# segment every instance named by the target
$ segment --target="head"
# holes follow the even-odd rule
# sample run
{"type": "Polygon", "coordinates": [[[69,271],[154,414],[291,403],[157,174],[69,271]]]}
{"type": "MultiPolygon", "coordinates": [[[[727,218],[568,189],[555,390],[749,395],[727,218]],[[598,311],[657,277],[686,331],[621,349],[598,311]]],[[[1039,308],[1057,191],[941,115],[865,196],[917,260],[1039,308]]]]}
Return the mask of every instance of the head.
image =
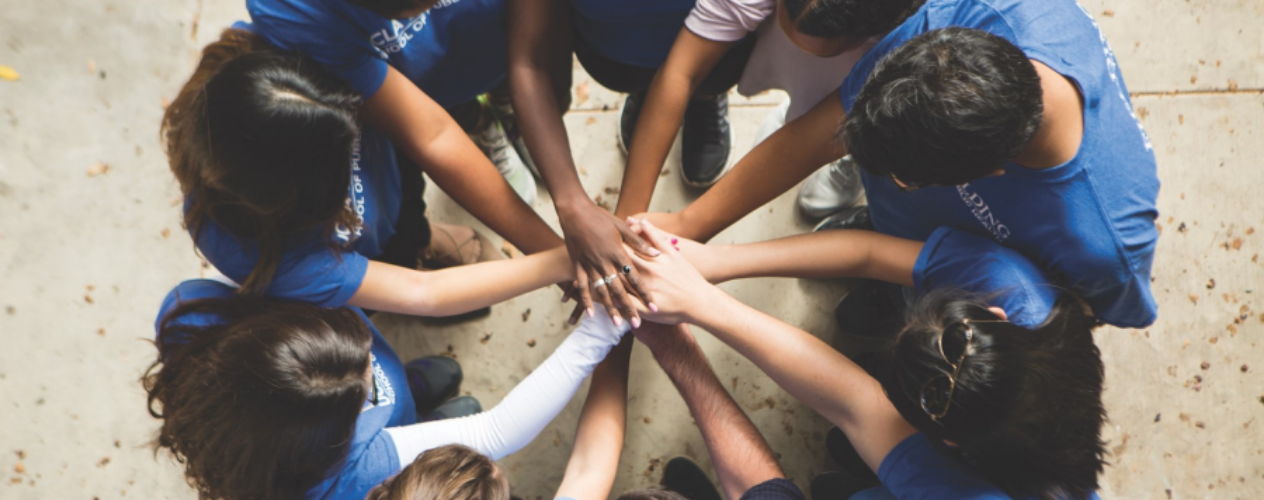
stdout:
{"type": "Polygon", "coordinates": [[[965,183],[1003,171],[1003,166],[1028,146],[1041,121],[1043,109],[1041,81],[1027,55],[1004,39],[977,29],[947,28],[926,33],[910,40],[879,62],[859,93],[844,126],[845,142],[854,159],[871,174],[892,178],[905,187],[925,185],[952,185],[965,183]]]}
{"type": "Polygon", "coordinates": [[[424,452],[398,474],[370,491],[365,500],[510,500],[509,482],[500,469],[491,459],[467,447],[459,445],[449,445],[424,452]]]}
{"type": "Polygon", "coordinates": [[[923,5],[924,0],[780,0],[777,11],[779,26],[791,41],[802,50],[819,57],[832,57],[861,46],[866,39],[888,33],[923,5]]]}
{"type": "Polygon", "coordinates": [[[359,96],[315,63],[268,47],[257,35],[231,28],[205,49],[198,67],[164,115],[162,131],[171,168],[180,184],[186,200],[184,223],[195,235],[206,221],[213,221],[237,236],[259,243],[259,262],[241,288],[247,293],[262,292],[270,282],[281,253],[281,240],[286,235],[321,227],[331,242],[335,227],[353,228],[359,223],[346,205],[353,146],[358,136],[359,96]]]}
{"type": "Polygon", "coordinates": [[[908,324],[896,340],[886,372],[880,379],[891,401],[903,417],[921,432],[957,447],[958,452],[969,463],[1015,498],[1060,499],[1084,499],[1098,489],[1097,475],[1103,470],[1105,450],[1099,434],[1106,416],[1102,401],[1104,367],[1091,333],[1097,322],[1086,314],[1081,302],[1068,296],[1059,301],[1046,322],[1031,330],[1006,322],[980,302],[949,291],[926,296],[911,308],[908,324]],[[968,342],[964,333],[967,328],[973,332],[968,342]],[[955,386],[947,381],[955,371],[955,386]]]}
{"type": "Polygon", "coordinates": [[[350,3],[367,9],[384,17],[392,19],[410,19],[417,16],[438,4],[441,0],[345,0],[350,3]]]}
{"type": "Polygon", "coordinates": [[[617,500],[689,500],[679,493],[659,487],[653,487],[644,489],[629,491],[620,496],[617,500]]]}
{"type": "Polygon", "coordinates": [[[182,304],[162,321],[158,337],[159,355],[142,380],[153,416],[161,420],[156,446],[169,450],[184,467],[187,481],[205,498],[242,499],[299,498],[346,457],[360,410],[370,393],[368,380],[371,334],[358,315],[349,309],[329,309],[303,304],[291,304],[240,295],[229,299],[206,299],[182,304]],[[175,320],[187,314],[216,315],[225,322],[218,326],[196,327],[178,324],[175,320]]]}

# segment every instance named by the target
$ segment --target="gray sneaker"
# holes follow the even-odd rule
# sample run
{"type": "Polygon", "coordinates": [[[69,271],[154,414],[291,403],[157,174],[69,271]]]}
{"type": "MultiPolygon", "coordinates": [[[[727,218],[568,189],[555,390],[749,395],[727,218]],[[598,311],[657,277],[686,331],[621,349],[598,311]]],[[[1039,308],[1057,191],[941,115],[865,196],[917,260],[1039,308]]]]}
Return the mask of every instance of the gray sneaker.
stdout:
{"type": "Polygon", "coordinates": [[[496,167],[517,194],[529,205],[533,204],[537,197],[536,183],[531,173],[513,149],[503,128],[497,120],[487,120],[485,126],[480,130],[469,134],[470,138],[496,167]]]}
{"type": "Polygon", "coordinates": [[[857,165],[849,155],[819,169],[807,178],[798,195],[798,205],[803,214],[811,218],[821,218],[856,204],[863,190],[857,165]]]}
{"type": "Polygon", "coordinates": [[[514,109],[510,103],[498,104],[491,102],[491,110],[504,131],[506,136],[520,159],[536,178],[541,176],[531,156],[520,130],[514,109]]]}

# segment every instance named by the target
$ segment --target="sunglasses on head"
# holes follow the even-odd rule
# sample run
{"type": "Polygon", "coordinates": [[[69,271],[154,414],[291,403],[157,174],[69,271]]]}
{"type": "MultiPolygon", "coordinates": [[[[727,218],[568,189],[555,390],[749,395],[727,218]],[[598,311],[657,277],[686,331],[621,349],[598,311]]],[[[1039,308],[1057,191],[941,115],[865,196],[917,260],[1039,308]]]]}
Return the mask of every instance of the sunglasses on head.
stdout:
{"type": "Polygon", "coordinates": [[[972,348],[975,335],[973,323],[1001,323],[1005,320],[971,320],[967,319],[953,324],[942,330],[936,340],[940,355],[951,368],[951,373],[945,373],[934,376],[923,385],[920,402],[923,411],[936,423],[948,413],[963,362],[972,348]]]}

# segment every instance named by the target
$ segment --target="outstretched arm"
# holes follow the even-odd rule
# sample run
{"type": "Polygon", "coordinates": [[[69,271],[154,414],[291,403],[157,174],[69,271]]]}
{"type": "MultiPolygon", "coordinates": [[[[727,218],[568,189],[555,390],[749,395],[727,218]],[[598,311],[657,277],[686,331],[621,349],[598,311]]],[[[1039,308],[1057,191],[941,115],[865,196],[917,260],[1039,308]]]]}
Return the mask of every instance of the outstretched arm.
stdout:
{"type": "Polygon", "coordinates": [[[669,236],[646,223],[642,235],[663,252],[659,257],[637,260],[648,285],[660,299],[659,312],[645,314],[651,321],[690,322],[707,330],[749,359],[786,391],[836,425],[848,436],[864,460],[876,471],[884,458],[900,441],[914,433],[913,429],[898,413],[887,398],[880,384],[842,354],[816,337],[743,304],[707,282],[669,243],[669,236]]]}
{"type": "Polygon", "coordinates": [[[362,114],[368,124],[385,133],[408,157],[412,159],[447,193],[460,205],[493,230],[527,253],[535,253],[563,245],[562,241],[543,220],[526,205],[444,109],[431,99],[406,77],[393,68],[389,68],[385,80],[378,91],[365,103],[362,114]]]}
{"type": "Polygon", "coordinates": [[[725,389],[711,368],[704,354],[685,325],[666,325],[648,324],[636,332],[637,338],[647,344],[684,399],[704,438],[722,488],[729,499],[737,499],[753,487],[770,480],[785,477],[775,457],[762,435],[725,389]]]}
{"type": "Polygon", "coordinates": [[[430,449],[451,444],[462,444],[496,460],[514,453],[527,445],[559,414],[592,371],[620,341],[628,326],[616,327],[602,311],[597,317],[584,320],[543,364],[520,383],[494,409],[471,416],[386,429],[395,444],[401,466],[407,465],[418,455],[430,449]]]}
{"type": "Polygon", "coordinates": [[[572,453],[561,484],[555,497],[582,500],[607,500],[616,477],[625,434],[628,370],[632,347],[632,337],[626,337],[594,371],[587,398],[579,421],[572,453]]]}
{"type": "Polygon", "coordinates": [[[845,146],[835,138],[846,115],[839,99],[831,94],[802,117],[790,122],[757,146],[737,163],[716,185],[679,213],[666,216],[660,222],[663,228],[689,238],[705,242],[746,215],[790,189],[820,167],[845,155],[845,146]]]}
{"type": "Polygon", "coordinates": [[[679,240],[680,251],[712,284],[731,280],[756,277],[828,278],[864,278],[880,280],[907,286],[913,285],[913,271],[924,243],[864,230],[831,230],[754,243],[729,245],[704,245],[688,240],[679,240]]]}

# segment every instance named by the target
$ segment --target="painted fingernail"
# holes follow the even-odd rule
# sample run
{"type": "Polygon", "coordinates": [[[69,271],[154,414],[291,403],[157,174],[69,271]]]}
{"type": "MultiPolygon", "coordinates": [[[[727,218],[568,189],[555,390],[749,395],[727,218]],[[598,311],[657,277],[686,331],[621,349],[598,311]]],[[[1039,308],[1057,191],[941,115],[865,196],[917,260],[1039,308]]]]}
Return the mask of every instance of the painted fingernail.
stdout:
{"type": "Polygon", "coordinates": [[[678,251],[680,251],[680,248],[677,246],[673,246],[674,249],[678,251]]]}
{"type": "Polygon", "coordinates": [[[630,322],[631,322],[633,328],[640,328],[641,324],[642,324],[641,320],[637,317],[633,317],[630,322]]]}
{"type": "Polygon", "coordinates": [[[648,305],[649,310],[656,313],[659,311],[658,307],[652,302],[651,301],[648,305]]]}
{"type": "Polygon", "coordinates": [[[593,308],[591,307],[590,307],[586,309],[587,314],[589,318],[593,318],[595,316],[595,312],[593,308]]]}
{"type": "Polygon", "coordinates": [[[613,322],[615,326],[621,326],[622,324],[622,318],[617,315],[613,317],[613,322]]]}
{"type": "Polygon", "coordinates": [[[660,251],[654,248],[650,248],[648,254],[653,257],[656,257],[662,254],[660,251]]]}
{"type": "Polygon", "coordinates": [[[670,242],[673,246],[677,245],[679,241],[678,238],[672,238],[670,242]]]}

